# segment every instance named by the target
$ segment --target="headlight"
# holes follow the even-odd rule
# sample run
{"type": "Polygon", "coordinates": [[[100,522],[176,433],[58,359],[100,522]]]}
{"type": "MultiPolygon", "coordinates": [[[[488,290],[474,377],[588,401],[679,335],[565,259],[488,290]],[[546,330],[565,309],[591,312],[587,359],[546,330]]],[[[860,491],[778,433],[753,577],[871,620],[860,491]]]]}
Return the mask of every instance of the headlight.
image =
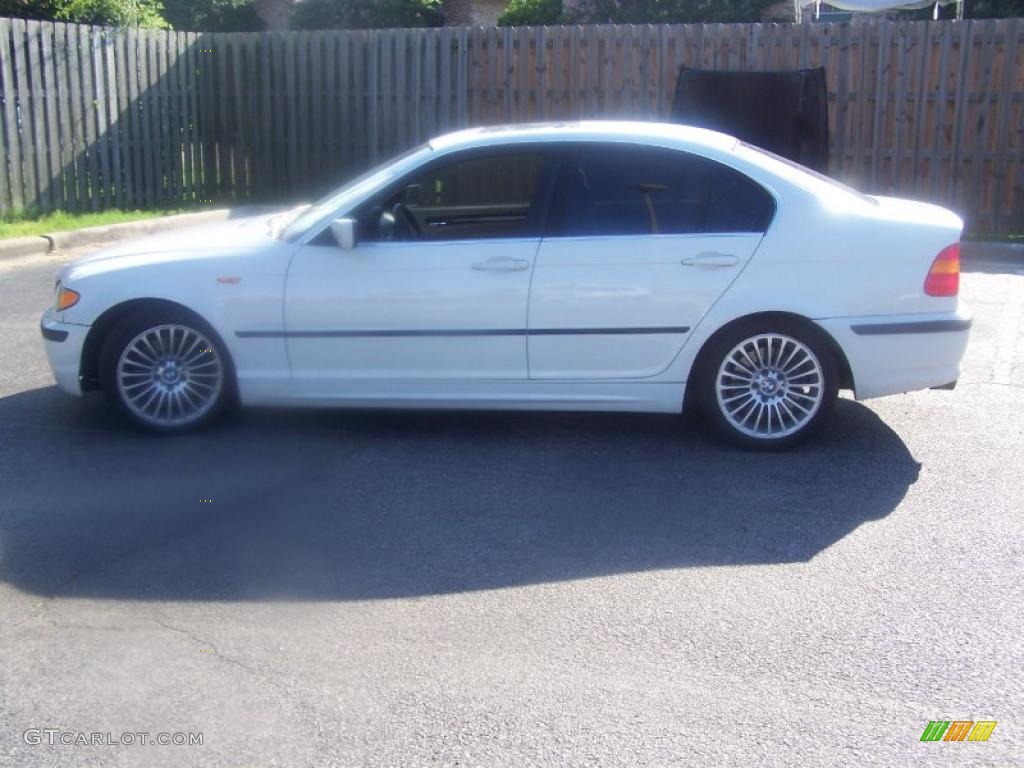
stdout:
{"type": "Polygon", "coordinates": [[[78,301],[80,297],[79,293],[66,287],[59,286],[58,284],[55,309],[58,311],[63,311],[75,305],[78,301]]]}

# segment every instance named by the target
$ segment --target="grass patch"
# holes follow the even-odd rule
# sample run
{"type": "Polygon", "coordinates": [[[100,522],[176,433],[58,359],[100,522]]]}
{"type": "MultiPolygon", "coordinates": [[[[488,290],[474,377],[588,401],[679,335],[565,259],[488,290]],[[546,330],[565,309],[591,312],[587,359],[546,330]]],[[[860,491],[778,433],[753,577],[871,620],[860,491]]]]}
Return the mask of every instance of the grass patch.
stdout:
{"type": "Polygon", "coordinates": [[[996,242],[1016,244],[1024,244],[1024,233],[997,234],[976,233],[972,232],[963,234],[962,239],[966,241],[979,241],[996,242]]]}
{"type": "Polygon", "coordinates": [[[46,233],[119,223],[180,213],[185,209],[152,209],[148,210],[113,210],[79,213],[58,211],[43,215],[17,214],[6,214],[0,218],[0,239],[41,235],[46,233]]]}

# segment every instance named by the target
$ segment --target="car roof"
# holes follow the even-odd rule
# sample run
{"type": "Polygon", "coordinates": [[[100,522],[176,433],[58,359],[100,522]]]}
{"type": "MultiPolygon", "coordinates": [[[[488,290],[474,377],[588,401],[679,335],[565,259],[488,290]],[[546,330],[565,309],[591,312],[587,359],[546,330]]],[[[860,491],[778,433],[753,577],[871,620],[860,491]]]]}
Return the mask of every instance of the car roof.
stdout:
{"type": "Polygon", "coordinates": [[[469,128],[434,138],[429,143],[434,150],[447,150],[532,141],[585,141],[589,140],[620,141],[636,140],[642,142],[684,144],[690,146],[711,148],[727,151],[736,146],[737,140],[729,135],[693,126],[658,122],[585,120],[561,122],[512,124],[469,128]]]}

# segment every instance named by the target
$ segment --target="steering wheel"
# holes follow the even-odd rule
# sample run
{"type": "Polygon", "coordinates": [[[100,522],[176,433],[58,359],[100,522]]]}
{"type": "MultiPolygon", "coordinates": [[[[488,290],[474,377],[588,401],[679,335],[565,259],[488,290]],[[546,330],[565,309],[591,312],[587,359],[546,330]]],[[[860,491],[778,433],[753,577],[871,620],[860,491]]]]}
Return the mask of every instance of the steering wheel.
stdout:
{"type": "Polygon", "coordinates": [[[422,233],[418,221],[405,204],[401,203],[397,203],[392,207],[392,212],[395,217],[407,231],[412,239],[421,239],[422,233]]]}

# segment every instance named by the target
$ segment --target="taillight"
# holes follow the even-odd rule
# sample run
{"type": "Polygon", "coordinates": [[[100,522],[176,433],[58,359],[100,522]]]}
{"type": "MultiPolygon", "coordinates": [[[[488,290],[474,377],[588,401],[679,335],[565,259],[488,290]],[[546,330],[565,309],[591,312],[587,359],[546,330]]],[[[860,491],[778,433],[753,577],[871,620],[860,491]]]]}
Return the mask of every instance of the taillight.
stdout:
{"type": "Polygon", "coordinates": [[[959,288],[960,262],[960,243],[955,243],[943,249],[934,260],[929,271],[924,284],[924,290],[927,295],[940,297],[957,296],[959,288]]]}

